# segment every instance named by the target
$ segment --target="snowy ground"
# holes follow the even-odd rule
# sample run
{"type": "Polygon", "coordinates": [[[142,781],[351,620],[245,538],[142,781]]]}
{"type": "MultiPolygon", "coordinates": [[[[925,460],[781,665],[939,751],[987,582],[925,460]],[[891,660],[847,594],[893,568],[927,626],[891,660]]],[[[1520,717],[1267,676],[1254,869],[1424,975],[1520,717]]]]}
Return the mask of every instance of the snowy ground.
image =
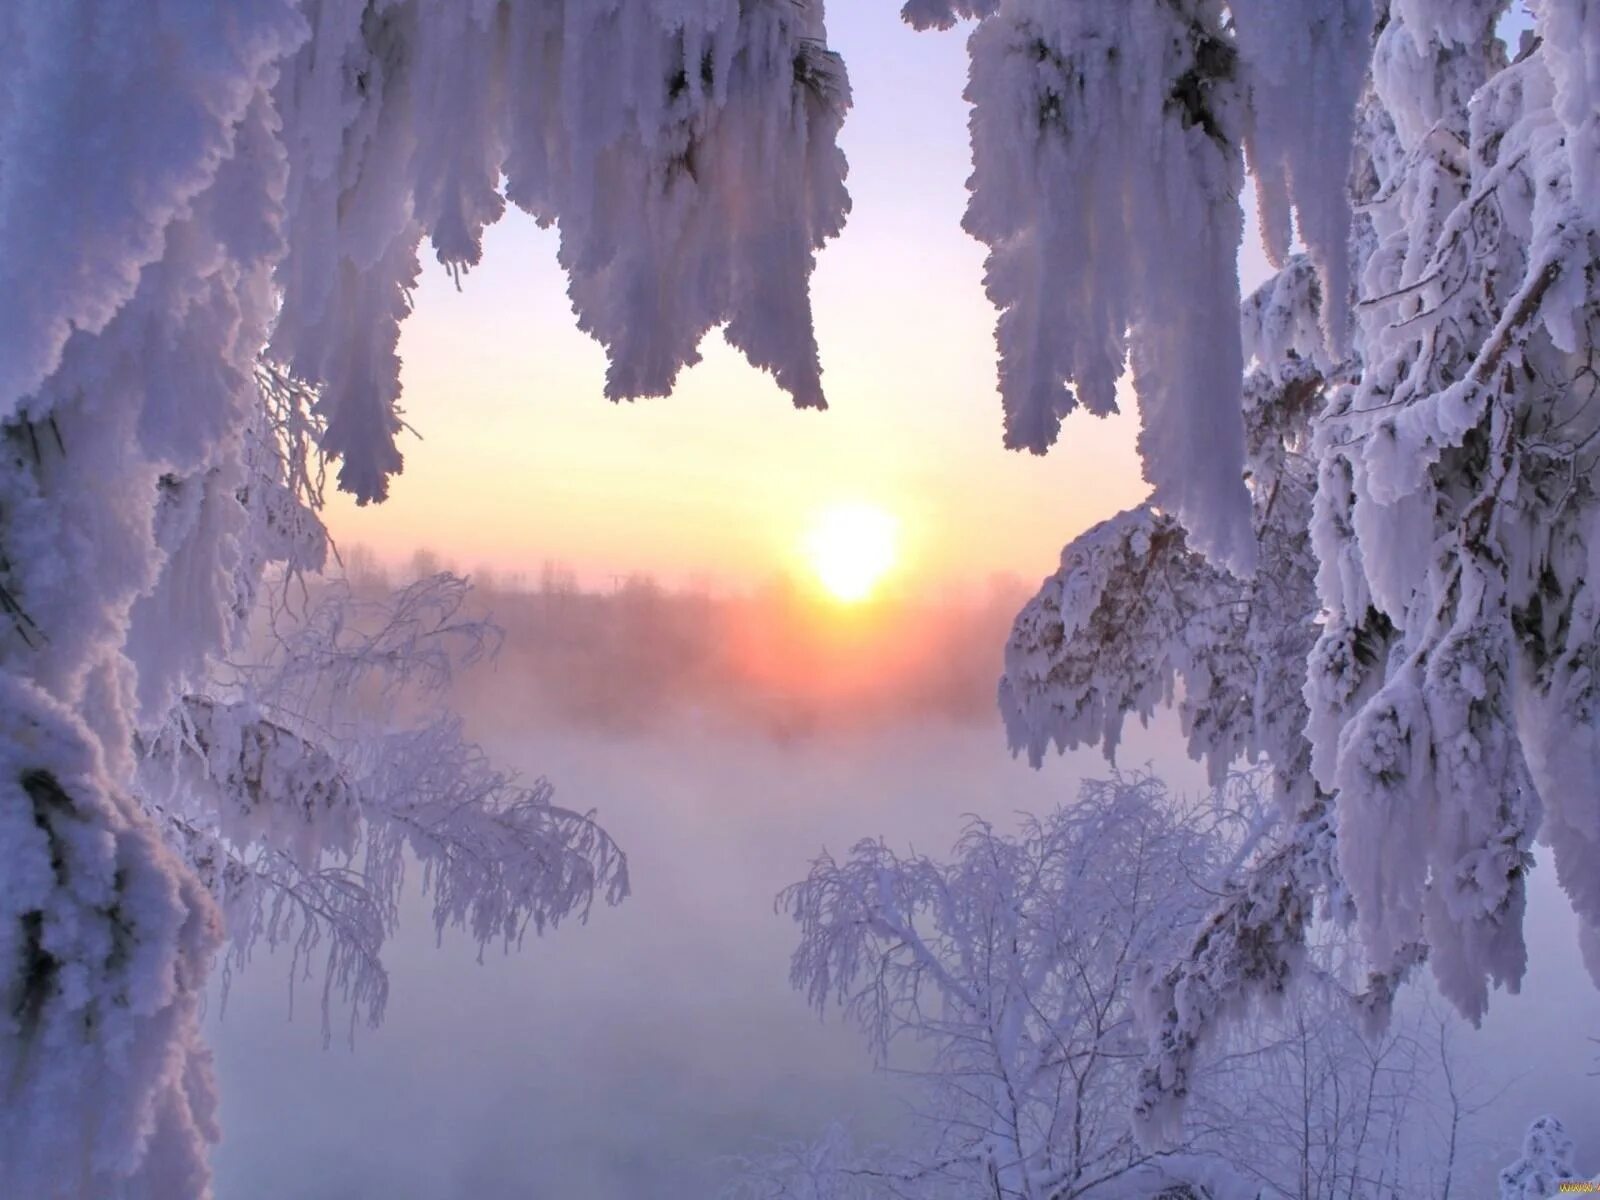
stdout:
{"type": "MultiPolygon", "coordinates": [[[[819,1023],[785,983],[791,930],[770,908],[774,891],[803,874],[809,854],[875,833],[931,851],[947,847],[963,813],[1042,809],[1067,794],[1080,769],[1099,770],[1095,759],[1054,760],[1038,774],[1010,759],[995,725],[937,725],[780,743],[688,728],[624,739],[567,729],[502,736],[496,752],[526,771],[549,773],[564,804],[598,806],[607,826],[631,852],[636,894],[625,905],[480,966],[458,941],[436,950],[425,915],[418,911],[392,949],[394,992],[385,1027],[321,1049],[314,987],[302,988],[293,1022],[287,1019],[285,962],[260,958],[237,983],[224,1019],[213,1004],[210,1025],[222,1087],[225,1140],[216,1161],[220,1200],[543,1200],[708,1200],[728,1168],[721,1156],[759,1148],[761,1139],[809,1137],[833,1117],[856,1117],[870,1136],[892,1134],[901,1110],[890,1085],[869,1070],[859,1039],[836,1022],[819,1023]]],[[[1507,1162],[1528,1118],[1549,1109],[1566,1117],[1588,1170],[1600,1165],[1600,1080],[1586,1077],[1600,1029],[1600,1002],[1567,956],[1571,930],[1550,917],[1559,900],[1536,888],[1530,1002],[1498,1003],[1483,1039],[1465,1043],[1473,1071],[1523,1076],[1482,1138],[1507,1152],[1486,1152],[1485,1161],[1507,1162]]],[[[1153,760],[1176,784],[1194,787],[1197,777],[1148,733],[1128,745],[1125,762],[1153,760]]]]}

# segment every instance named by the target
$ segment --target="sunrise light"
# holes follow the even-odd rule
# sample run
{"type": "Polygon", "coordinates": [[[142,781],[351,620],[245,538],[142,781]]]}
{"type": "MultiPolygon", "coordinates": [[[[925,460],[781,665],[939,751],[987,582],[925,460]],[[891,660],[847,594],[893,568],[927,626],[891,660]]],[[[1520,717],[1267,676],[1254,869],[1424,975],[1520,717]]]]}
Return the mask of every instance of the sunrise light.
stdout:
{"type": "Polygon", "coordinates": [[[857,603],[868,598],[896,562],[899,522],[881,507],[864,503],[841,503],[827,507],[818,513],[805,538],[804,550],[820,585],[832,598],[843,603],[857,603]]]}

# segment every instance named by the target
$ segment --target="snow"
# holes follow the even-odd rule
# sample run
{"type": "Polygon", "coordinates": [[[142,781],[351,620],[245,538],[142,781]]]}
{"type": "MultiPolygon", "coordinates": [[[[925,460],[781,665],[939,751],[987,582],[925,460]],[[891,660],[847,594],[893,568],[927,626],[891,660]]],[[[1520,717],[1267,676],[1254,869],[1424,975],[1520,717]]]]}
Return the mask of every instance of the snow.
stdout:
{"type": "Polygon", "coordinates": [[[100,1196],[150,1197],[201,1194],[206,1176],[204,1146],[217,1135],[207,1053],[198,1038],[199,987],[220,936],[220,919],[197,880],[181,867],[110,772],[91,729],[36,684],[0,676],[0,855],[7,867],[0,880],[0,1068],[7,1082],[7,1102],[0,1110],[0,1155],[8,1195],[53,1198],[100,1196]]]}
{"type": "Polygon", "coordinates": [[[1361,1002],[1381,1021],[1401,983],[1426,959],[1442,994],[1474,1022],[1486,1013],[1492,988],[1518,989],[1527,966],[1522,927],[1536,838],[1551,848],[1558,879],[1584,923],[1579,942],[1591,958],[1600,903],[1591,865],[1600,844],[1593,669],[1597,628],[1593,578],[1594,223],[1582,181],[1594,167],[1589,63],[1600,18],[1584,5],[1537,5],[1538,42],[1510,63],[1495,31],[1503,4],[1394,0],[1370,50],[1371,84],[1346,124],[1356,8],[1317,4],[1321,24],[1233,4],[1244,62],[1256,62],[1251,164],[1261,188],[1269,251],[1287,251],[1291,203],[1307,248],[1245,305],[1247,430],[1259,396],[1279,395],[1298,374],[1313,395],[1277,442],[1289,475],[1257,461],[1264,441],[1251,432],[1246,470],[1260,562],[1277,539],[1268,579],[1314,580],[1314,586],[1281,591],[1280,627],[1310,634],[1244,644],[1255,616],[1249,586],[1205,574],[1186,514],[1182,542],[1152,538],[1148,509],[1113,518],[1066,548],[1061,569],[1017,620],[1000,695],[1013,745],[1037,759],[1046,747],[1096,743],[1113,752],[1123,716],[1171,702],[1184,717],[1192,754],[1218,771],[1241,755],[1265,755],[1280,775],[1283,823],[1217,907],[1214,930],[1168,971],[1163,987],[1195,997],[1160,1026],[1145,1107],[1156,1125],[1171,1120],[1193,1052],[1243,999],[1281,989],[1315,910],[1354,927],[1371,975],[1361,1002]],[[1300,204],[1296,154],[1316,163],[1321,198],[1348,161],[1355,218],[1347,244],[1359,302],[1342,340],[1344,296],[1331,255],[1342,216],[1300,204]],[[1280,82],[1309,74],[1321,85],[1273,106],[1264,123],[1259,102],[1280,82]],[[1225,695],[1256,699],[1231,722],[1208,716],[1225,695]],[[1235,665],[1218,689],[1199,669],[1230,656],[1235,665]],[[1288,477],[1303,501],[1285,512],[1273,498],[1288,477]],[[1217,620],[1216,605],[1242,605],[1249,621],[1217,620]],[[1354,155],[1338,151],[1335,130],[1353,131],[1354,155]],[[1283,702],[1290,689],[1302,691],[1304,709],[1283,702]]]}
{"type": "Polygon", "coordinates": [[[1240,49],[1252,90],[1251,127],[1245,142],[1259,201],[1262,231],[1269,261],[1280,267],[1287,260],[1292,243],[1291,208],[1297,220],[1298,232],[1316,266],[1325,302],[1320,313],[1330,351],[1341,353],[1348,343],[1350,312],[1350,209],[1347,187],[1358,99],[1364,86],[1374,16],[1370,0],[1302,0],[1297,4],[1272,0],[1231,0],[1240,49]]]}
{"type": "Polygon", "coordinates": [[[1401,956],[1422,931],[1442,990],[1474,1020],[1483,1015],[1490,985],[1517,987],[1526,964],[1520,931],[1530,847],[1545,803],[1559,811],[1575,782],[1529,773],[1548,726],[1518,723],[1519,692],[1549,652],[1524,633],[1520,616],[1543,583],[1538,541],[1570,518],[1537,481],[1554,464],[1531,460],[1512,439],[1513,424],[1558,422],[1539,362],[1559,376],[1573,344],[1571,306],[1587,301],[1559,284],[1562,261],[1582,252],[1567,153],[1551,128],[1551,88],[1541,55],[1504,67],[1491,32],[1495,6],[1438,8],[1405,5],[1380,37],[1375,58],[1377,95],[1391,114],[1404,165],[1371,212],[1375,247],[1367,265],[1362,380],[1319,430],[1320,454],[1349,488],[1319,491],[1316,536],[1324,567],[1319,588],[1326,618],[1319,658],[1373,619],[1372,604],[1393,628],[1386,657],[1357,672],[1314,670],[1308,682],[1319,780],[1340,794],[1341,862],[1370,952],[1379,963],[1401,956]],[[1528,387],[1515,384],[1510,364],[1529,364],[1528,387]]]}
{"type": "Polygon", "coordinates": [[[825,407],[807,294],[815,251],[839,232],[848,209],[844,159],[834,142],[850,97],[843,64],[824,48],[821,4],[716,0],[579,8],[549,4],[411,3],[370,11],[358,0],[325,0],[305,6],[317,33],[284,67],[274,95],[293,164],[284,218],[289,247],[278,272],[284,303],[270,349],[299,378],[321,388],[325,452],[342,459],[339,485],[364,500],[380,500],[400,466],[398,326],[407,314],[424,237],[441,263],[464,273],[480,259],[483,228],[500,216],[508,199],[561,230],[561,255],[578,324],[606,347],[610,360],[606,393],[613,401],[666,394],[711,327],[725,325],[727,338],[806,407],[825,407]]]}
{"type": "Polygon", "coordinates": [[[1245,342],[1259,363],[1247,378],[1243,408],[1259,573],[1242,580],[1196,551],[1185,528],[1149,505],[1118,515],[1082,535],[1064,550],[1060,569],[1019,616],[1008,644],[1000,701],[1012,746],[1038,764],[1051,743],[1061,750],[1097,743],[1114,757],[1127,714],[1147,720],[1158,704],[1177,704],[1192,756],[1205,760],[1216,783],[1240,755],[1266,753],[1285,766],[1280,789],[1300,793],[1305,781],[1291,781],[1304,754],[1303,660],[1313,641],[1314,573],[1306,530],[1314,487],[1308,462],[1300,452],[1323,380],[1315,363],[1321,355],[1314,272],[1306,258],[1298,258],[1245,303],[1245,342]]]}
{"type": "Polygon", "coordinates": [[[20,5],[6,10],[8,99],[0,109],[0,274],[7,298],[0,394],[10,465],[0,480],[0,522],[8,616],[0,660],[6,726],[0,745],[9,796],[0,989],[11,1000],[0,1036],[0,1069],[13,1083],[0,1124],[5,1191],[32,1197],[204,1195],[206,1143],[216,1136],[207,1054],[196,1035],[196,1005],[219,934],[217,913],[198,880],[165,847],[132,788],[133,732],[201,674],[233,622],[225,606],[248,519],[223,490],[241,477],[238,428],[256,402],[252,371],[272,313],[271,262],[281,247],[269,202],[284,180],[282,157],[257,152],[270,140],[272,63],[300,41],[305,28],[290,4],[147,6],[110,3],[84,6],[20,5]]]}
{"type": "Polygon", "coordinates": [[[1571,151],[1574,192],[1585,204],[1587,220],[1592,224],[1600,222],[1600,17],[1592,0],[1540,0],[1537,6],[1538,28],[1546,46],[1544,51],[1555,88],[1554,109],[1565,129],[1571,151]]]}
{"type": "Polygon", "coordinates": [[[1209,3],[1056,4],[1018,0],[996,6],[971,35],[970,103],[974,168],[965,228],[990,248],[984,285],[1000,314],[997,335],[1007,446],[1043,454],[1056,440],[1064,417],[1080,407],[1100,416],[1117,410],[1117,380],[1130,365],[1143,414],[1140,450],[1157,504],[1177,515],[1204,552],[1243,571],[1252,566],[1239,403],[1238,283],[1235,261],[1242,232],[1242,90],[1217,6],[1209,3]]]}
{"type": "Polygon", "coordinates": [[[135,293],[143,271],[167,252],[167,230],[212,183],[221,162],[233,154],[235,131],[275,62],[306,36],[304,23],[290,0],[249,0],[220,9],[204,0],[179,0],[154,11],[134,0],[63,6],[44,0],[19,0],[0,15],[0,163],[0,232],[8,251],[0,262],[0,294],[28,299],[9,306],[0,341],[0,416],[10,417],[60,365],[72,331],[100,334],[135,293]]]}
{"type": "MultiPolygon", "coordinates": [[[[317,571],[327,557],[316,509],[323,465],[362,501],[381,499],[401,466],[398,340],[424,237],[452,270],[467,271],[508,198],[558,226],[578,320],[608,348],[612,399],[665,392],[713,325],[806,406],[824,404],[807,288],[816,250],[840,230],[848,205],[836,135],[850,96],[842,63],[826,49],[821,3],[661,0],[624,6],[341,0],[55,4],[25,0],[0,12],[0,400],[9,468],[0,479],[0,672],[13,722],[0,745],[13,793],[0,991],[37,1016],[0,1029],[0,1071],[18,1082],[5,1107],[0,1191],[36,1196],[205,1196],[209,1073],[191,1019],[217,932],[209,882],[248,942],[264,892],[241,883],[241,844],[295,866],[276,894],[337,900],[347,938],[330,942],[368,1008],[382,1009],[371,958],[404,843],[427,861],[441,925],[466,925],[479,940],[514,937],[627,891],[621,855],[592,821],[499,774],[445,722],[414,731],[436,754],[408,789],[376,775],[356,782],[390,788],[392,835],[372,865],[376,891],[350,890],[305,856],[348,851],[350,835],[304,817],[349,818],[335,781],[351,762],[324,758],[291,727],[253,722],[255,697],[212,693],[221,660],[238,647],[268,570],[317,571]],[[144,795],[136,756],[176,728],[202,741],[203,777],[175,793],[214,801],[205,814],[144,795]],[[58,809],[87,849],[63,877],[40,839],[58,809]],[[427,832],[443,805],[468,803],[481,825],[427,832]]],[[[291,935],[269,914],[264,936],[291,935]]]]}
{"type": "MultiPolygon", "coordinates": [[[[424,245],[459,277],[479,261],[483,232],[512,203],[556,227],[577,323],[606,348],[611,400],[665,394],[714,325],[805,408],[826,404],[808,294],[815,256],[849,212],[838,134],[851,97],[843,64],[826,46],[821,0],[643,0],[632,4],[426,0],[12,2],[0,14],[0,413],[9,468],[0,477],[0,855],[0,1075],[16,1081],[0,1120],[1,1183],[30,1196],[203,1196],[214,1120],[193,1007],[218,935],[214,900],[260,902],[241,848],[281,856],[253,875],[289,897],[342,897],[329,952],[361,1008],[382,1011],[381,945],[404,844],[428,862],[438,924],[505,941],[627,891],[624,861],[593,822],[498,774],[445,716],[384,738],[356,724],[318,742],[316,716],[372,669],[371,648],[331,617],[310,629],[334,651],[224,677],[268,574],[319,570],[328,550],[316,511],[323,465],[362,502],[381,500],[402,466],[399,340],[424,245]],[[180,798],[164,809],[138,759],[161,745],[186,762],[180,798]],[[346,855],[370,853],[356,881],[301,858],[346,855]],[[464,822],[430,843],[435,818],[467,798],[464,822]]],[[[1523,977],[1525,882],[1540,840],[1583,923],[1580,947],[1597,973],[1600,731],[1597,576],[1595,254],[1600,224],[1600,9],[1590,0],[1541,0],[1515,61],[1495,35],[1502,0],[908,0],[903,16],[920,28],[970,21],[973,173],[965,228],[987,246],[1007,444],[1042,454],[1074,410],[1111,413],[1125,371],[1139,399],[1149,503],[1081,537],[1016,625],[1000,699],[1017,749],[1117,743],[1124,715],[1177,703],[1192,750],[1219,781],[1240,756],[1270,760],[1277,809],[1203,932],[1155,985],[1167,1000],[1141,1105],[1159,1123],[1218,1019],[1286,986],[1314,912],[1359,932],[1374,1018],[1425,958],[1445,996],[1472,1020],[1523,977]],[[1237,265],[1247,161],[1279,275],[1241,309],[1237,265]]],[[[256,907],[234,931],[315,946],[321,934],[256,907]]],[[[411,651],[427,599],[411,596],[397,636],[411,651]]]]}
{"type": "Polygon", "coordinates": [[[1276,266],[1288,261],[1295,225],[1320,279],[1322,338],[1331,357],[1342,357],[1350,340],[1351,214],[1347,181],[1375,14],[1369,0],[1143,0],[1062,5],[1036,0],[911,0],[902,16],[916,28],[947,28],[961,18],[978,20],[970,39],[973,170],[965,228],[989,248],[986,288],[1000,314],[997,333],[1007,446],[1043,454],[1057,439],[1065,417],[1080,408],[1101,416],[1117,410],[1117,380],[1129,370],[1143,419],[1140,450],[1155,505],[1179,519],[1195,549],[1243,575],[1255,568],[1239,411],[1243,352],[1235,327],[1246,155],[1257,190],[1268,257],[1276,266]]]}

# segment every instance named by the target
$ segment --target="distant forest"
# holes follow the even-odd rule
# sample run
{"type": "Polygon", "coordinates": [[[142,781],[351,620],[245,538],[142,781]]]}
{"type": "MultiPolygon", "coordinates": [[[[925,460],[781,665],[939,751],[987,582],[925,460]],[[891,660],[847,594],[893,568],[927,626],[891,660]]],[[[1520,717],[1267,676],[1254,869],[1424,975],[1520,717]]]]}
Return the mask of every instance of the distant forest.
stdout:
{"type": "Polygon", "coordinates": [[[570,567],[547,562],[535,576],[460,571],[436,553],[421,550],[402,568],[387,568],[362,547],[345,551],[346,576],[356,593],[369,597],[445,569],[468,575],[473,583],[473,607],[505,631],[499,654],[464,678],[458,699],[475,717],[554,720],[612,733],[638,731],[689,721],[787,739],[929,717],[992,724],[1005,639],[1016,612],[1032,589],[1013,577],[996,576],[982,595],[890,597],[856,607],[834,605],[779,577],[745,595],[715,594],[706,586],[669,587],[642,573],[618,577],[608,586],[584,585],[570,567]]]}

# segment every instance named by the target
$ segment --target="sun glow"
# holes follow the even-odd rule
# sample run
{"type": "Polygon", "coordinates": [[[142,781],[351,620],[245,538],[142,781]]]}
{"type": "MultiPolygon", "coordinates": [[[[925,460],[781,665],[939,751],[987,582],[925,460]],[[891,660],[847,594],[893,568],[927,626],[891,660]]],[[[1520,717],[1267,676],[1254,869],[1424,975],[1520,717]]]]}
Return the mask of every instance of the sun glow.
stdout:
{"type": "Polygon", "coordinates": [[[805,538],[804,545],[806,555],[823,589],[836,600],[845,603],[856,603],[867,599],[896,562],[899,522],[890,514],[877,506],[861,503],[834,504],[818,513],[805,538]]]}

